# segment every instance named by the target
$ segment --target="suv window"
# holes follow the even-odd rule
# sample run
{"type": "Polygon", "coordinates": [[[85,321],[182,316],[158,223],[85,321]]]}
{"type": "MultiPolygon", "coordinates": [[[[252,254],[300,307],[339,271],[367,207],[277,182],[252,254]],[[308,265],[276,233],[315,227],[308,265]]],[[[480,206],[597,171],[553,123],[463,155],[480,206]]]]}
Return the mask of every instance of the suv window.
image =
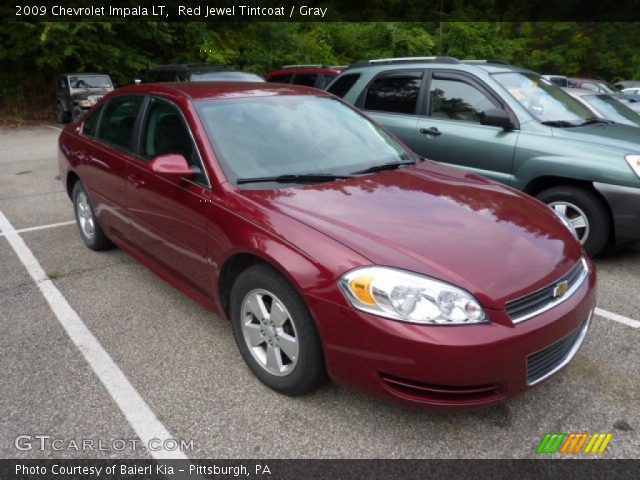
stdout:
{"type": "Polygon", "coordinates": [[[498,106],[486,94],[474,86],[461,80],[455,79],[447,79],[434,77],[431,82],[430,95],[430,117],[470,122],[480,123],[484,111],[498,106]]]}
{"type": "Polygon", "coordinates": [[[274,83],[289,83],[291,79],[294,76],[291,74],[281,74],[279,75],[275,75],[271,77],[268,81],[274,83]]]}
{"type": "Polygon", "coordinates": [[[103,107],[102,106],[92,111],[88,118],[84,121],[83,125],[82,130],[83,135],[88,136],[93,136],[94,128],[99,117],[101,111],[103,107]]]}
{"type": "Polygon", "coordinates": [[[387,75],[376,78],[369,86],[366,92],[363,106],[365,110],[370,110],[390,112],[406,114],[415,114],[420,89],[422,82],[422,72],[407,72],[407,73],[387,75]]]}
{"type": "Polygon", "coordinates": [[[153,97],[146,112],[140,147],[140,155],[147,160],[159,155],[171,153],[178,153],[183,155],[195,173],[193,180],[204,185],[208,184],[202,168],[202,164],[188,127],[178,108],[172,103],[153,97]]]}
{"type": "MultiPolygon", "coordinates": [[[[360,74],[354,73],[340,76],[331,86],[328,90],[331,93],[341,98],[343,98],[360,77],[360,74]]],[[[332,79],[332,77],[329,78],[332,79]]]]}
{"type": "Polygon", "coordinates": [[[101,119],[97,136],[101,140],[116,147],[129,151],[131,150],[131,144],[132,134],[137,115],[143,100],[143,96],[125,96],[115,98],[111,100],[106,104],[104,112],[101,119]]]}
{"type": "Polygon", "coordinates": [[[317,77],[318,79],[318,74],[295,74],[294,78],[292,83],[303,86],[314,87],[316,83],[317,77]]]}

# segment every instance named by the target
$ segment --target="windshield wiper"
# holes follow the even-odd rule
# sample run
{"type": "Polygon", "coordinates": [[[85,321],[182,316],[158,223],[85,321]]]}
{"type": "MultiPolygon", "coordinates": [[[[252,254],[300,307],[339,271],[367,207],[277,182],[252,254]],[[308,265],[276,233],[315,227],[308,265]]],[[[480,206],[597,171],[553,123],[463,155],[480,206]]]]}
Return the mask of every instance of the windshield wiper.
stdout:
{"type": "Polygon", "coordinates": [[[612,121],[595,117],[592,117],[587,119],[582,123],[577,126],[586,126],[596,124],[611,124],[616,123],[612,121]]]}
{"type": "Polygon", "coordinates": [[[400,166],[409,165],[415,165],[418,161],[411,160],[409,161],[397,161],[385,163],[377,165],[361,170],[352,173],[355,175],[372,173],[387,170],[391,170],[399,168],[400,166]]]}
{"type": "Polygon", "coordinates": [[[540,122],[544,125],[563,128],[574,127],[579,126],[579,125],[569,121],[563,120],[553,120],[549,121],[546,121],[540,122]]]}
{"type": "Polygon", "coordinates": [[[316,182],[322,182],[343,179],[353,178],[353,175],[328,174],[324,173],[306,173],[304,174],[286,174],[275,176],[256,177],[248,178],[241,178],[235,181],[237,184],[258,183],[274,182],[277,183],[293,183],[316,182]]]}

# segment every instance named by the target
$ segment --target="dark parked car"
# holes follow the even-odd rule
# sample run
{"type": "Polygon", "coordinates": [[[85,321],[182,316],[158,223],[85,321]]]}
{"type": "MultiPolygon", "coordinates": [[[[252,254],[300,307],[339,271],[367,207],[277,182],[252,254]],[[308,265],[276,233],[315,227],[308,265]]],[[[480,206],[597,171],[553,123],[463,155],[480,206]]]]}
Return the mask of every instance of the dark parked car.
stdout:
{"type": "Polygon", "coordinates": [[[308,65],[285,65],[280,69],[268,73],[265,78],[266,82],[279,83],[288,83],[322,89],[326,87],[346,66],[308,65]]]}
{"type": "Polygon", "coordinates": [[[424,161],[357,110],[319,90],[288,85],[236,83],[174,83],[124,87],[105,98],[78,127],[66,127],[59,138],[60,177],[72,199],[80,234],[89,249],[101,250],[113,242],[159,275],[216,313],[229,318],[237,345],[250,370],[270,388],[292,396],[311,391],[329,377],[373,394],[414,404],[446,408],[461,408],[491,405],[532,387],[555,373],[572,359],[585,337],[596,302],[594,267],[569,228],[550,209],[526,195],[482,177],[430,161],[424,161]]]}
{"type": "Polygon", "coordinates": [[[88,110],[94,106],[104,95],[114,89],[113,84],[109,76],[104,74],[84,73],[70,73],[59,75],[56,80],[56,97],[58,120],[61,123],[67,123],[72,120],[76,121],[88,110]]]}
{"type": "Polygon", "coordinates": [[[534,196],[551,207],[571,224],[589,254],[596,255],[611,241],[640,241],[640,138],[637,127],[608,123],[550,81],[533,72],[500,62],[486,61],[466,61],[445,57],[426,59],[386,59],[360,62],[347,69],[328,86],[328,90],[362,109],[402,139],[408,146],[427,158],[456,165],[503,182],[534,196]]]}
{"type": "Polygon", "coordinates": [[[583,89],[575,88],[567,88],[565,91],[580,101],[595,114],[600,118],[617,123],[636,127],[640,127],[640,116],[637,112],[640,111],[640,103],[625,98],[625,96],[620,94],[605,94],[583,89]]]}
{"type": "Polygon", "coordinates": [[[172,64],[168,65],[161,65],[144,71],[139,79],[136,79],[135,83],[176,82],[215,81],[236,82],[264,82],[263,78],[254,73],[241,71],[229,66],[224,65],[204,64],[172,64]]]}
{"type": "Polygon", "coordinates": [[[626,80],[624,81],[620,81],[614,84],[614,85],[617,89],[622,90],[629,88],[635,88],[640,87],[640,81],[636,80],[626,80]]]}

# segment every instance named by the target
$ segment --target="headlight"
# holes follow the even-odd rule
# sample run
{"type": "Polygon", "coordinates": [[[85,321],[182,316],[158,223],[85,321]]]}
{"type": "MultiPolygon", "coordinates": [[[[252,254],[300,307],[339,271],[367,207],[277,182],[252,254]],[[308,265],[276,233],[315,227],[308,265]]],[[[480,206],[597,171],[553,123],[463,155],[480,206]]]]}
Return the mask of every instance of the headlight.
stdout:
{"type": "Polygon", "coordinates": [[[629,154],[624,157],[633,170],[638,177],[640,177],[640,155],[636,154],[629,154]]]}
{"type": "Polygon", "coordinates": [[[80,106],[83,107],[90,107],[92,104],[93,103],[89,100],[80,100],[79,103],[80,106]]]}
{"type": "Polygon", "coordinates": [[[423,324],[464,324],[481,323],[487,321],[482,307],[472,295],[465,291],[452,285],[425,276],[386,267],[361,267],[346,273],[340,278],[339,285],[355,308],[370,313],[384,317],[407,322],[423,324]]]}

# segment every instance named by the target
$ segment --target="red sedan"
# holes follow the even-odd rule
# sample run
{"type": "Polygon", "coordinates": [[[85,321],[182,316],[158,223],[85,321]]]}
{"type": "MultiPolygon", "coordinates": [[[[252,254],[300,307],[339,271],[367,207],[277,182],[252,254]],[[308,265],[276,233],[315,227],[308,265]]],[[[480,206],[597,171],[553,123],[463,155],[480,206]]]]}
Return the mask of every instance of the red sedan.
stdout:
{"type": "Polygon", "coordinates": [[[108,94],[82,121],[67,126],[59,138],[59,170],[73,204],[81,237],[90,249],[101,250],[116,244],[167,281],[232,323],[236,343],[249,368],[265,384],[283,394],[300,395],[317,388],[327,377],[376,395],[433,407],[461,408],[491,405],[530,388],[559,370],[573,358],[587,331],[596,299],[594,267],[566,225],[548,207],[528,196],[484,178],[417,157],[390,134],[356,110],[328,94],[304,87],[241,83],[139,84],[108,94]]]}

